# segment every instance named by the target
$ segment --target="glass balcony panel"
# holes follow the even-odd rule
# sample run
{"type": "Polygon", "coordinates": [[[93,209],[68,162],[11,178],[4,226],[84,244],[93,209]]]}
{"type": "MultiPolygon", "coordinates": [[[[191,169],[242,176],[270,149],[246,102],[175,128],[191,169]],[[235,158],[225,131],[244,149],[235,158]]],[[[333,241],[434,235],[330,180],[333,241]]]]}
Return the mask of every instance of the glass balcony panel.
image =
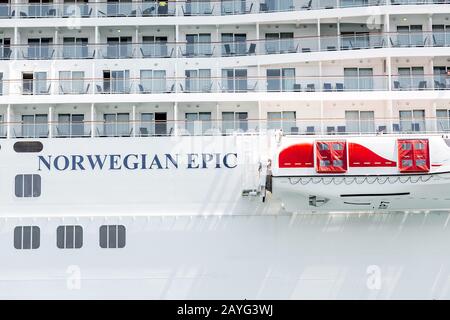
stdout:
{"type": "Polygon", "coordinates": [[[63,17],[90,17],[92,14],[93,9],[89,4],[85,3],[70,3],[68,4],[64,4],[63,7],[63,11],[62,13],[63,17]]]}
{"type": "Polygon", "coordinates": [[[10,5],[6,4],[0,4],[0,18],[6,18],[10,17],[10,5]]]}
{"type": "Polygon", "coordinates": [[[237,14],[244,14],[246,11],[246,1],[244,0],[221,0],[221,9],[222,15],[237,14]]]}

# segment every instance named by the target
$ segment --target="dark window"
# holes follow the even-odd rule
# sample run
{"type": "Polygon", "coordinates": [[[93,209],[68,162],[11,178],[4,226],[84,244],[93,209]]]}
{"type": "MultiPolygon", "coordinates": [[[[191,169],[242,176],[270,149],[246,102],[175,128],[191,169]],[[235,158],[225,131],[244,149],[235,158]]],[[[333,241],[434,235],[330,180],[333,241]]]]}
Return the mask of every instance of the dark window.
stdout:
{"type": "Polygon", "coordinates": [[[83,243],[83,230],[81,226],[59,226],[57,229],[57,247],[61,249],[78,249],[82,247],[83,243]]]}
{"type": "Polygon", "coordinates": [[[14,245],[15,249],[38,249],[40,245],[40,228],[36,226],[17,226],[14,230],[14,245]]]}
{"type": "Polygon", "coordinates": [[[121,225],[104,225],[100,227],[100,248],[124,248],[126,243],[126,230],[125,226],[121,225]]]}
{"type": "Polygon", "coordinates": [[[43,149],[43,145],[41,142],[37,141],[27,141],[25,142],[16,142],[13,147],[15,152],[22,153],[34,153],[41,152],[43,149]]]}
{"type": "Polygon", "coordinates": [[[16,197],[39,197],[41,194],[41,179],[40,175],[30,174],[23,174],[19,175],[16,175],[15,180],[15,193],[16,197]]]}

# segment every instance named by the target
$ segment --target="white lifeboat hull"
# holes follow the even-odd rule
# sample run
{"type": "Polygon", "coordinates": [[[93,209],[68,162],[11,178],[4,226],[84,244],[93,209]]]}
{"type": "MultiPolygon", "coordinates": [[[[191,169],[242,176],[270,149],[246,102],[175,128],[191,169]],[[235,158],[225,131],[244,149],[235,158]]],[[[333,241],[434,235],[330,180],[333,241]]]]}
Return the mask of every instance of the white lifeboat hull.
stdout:
{"type": "Polygon", "coordinates": [[[328,176],[316,177],[278,177],[273,179],[273,187],[277,195],[282,195],[283,203],[287,211],[322,211],[326,212],[341,211],[374,211],[441,210],[450,208],[450,172],[428,174],[377,176],[338,176],[332,177],[328,176]]]}

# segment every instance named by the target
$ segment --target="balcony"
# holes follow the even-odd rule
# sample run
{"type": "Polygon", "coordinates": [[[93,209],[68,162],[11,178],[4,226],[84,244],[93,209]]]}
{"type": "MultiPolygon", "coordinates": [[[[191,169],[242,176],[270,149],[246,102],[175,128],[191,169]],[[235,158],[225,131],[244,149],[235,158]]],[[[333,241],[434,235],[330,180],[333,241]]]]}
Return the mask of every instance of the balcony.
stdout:
{"type": "MultiPolygon", "coordinates": [[[[391,75],[391,86],[389,86],[389,76],[385,75],[359,76],[324,76],[320,77],[312,76],[281,76],[276,72],[272,72],[264,77],[251,76],[215,77],[190,77],[176,78],[157,75],[151,78],[144,77],[140,78],[91,79],[81,78],[53,79],[28,79],[12,80],[4,79],[0,83],[3,96],[13,95],[18,93],[22,95],[73,95],[96,94],[140,94],[213,93],[280,92],[296,92],[300,93],[325,92],[364,92],[387,91],[395,91],[450,90],[450,77],[439,75],[391,75]]],[[[281,69],[267,69],[271,71],[278,71],[281,69]]]]}
{"type": "Polygon", "coordinates": [[[446,76],[438,75],[392,75],[392,91],[404,91],[427,90],[450,90],[450,78],[446,76]]]}
{"type": "MultiPolygon", "coordinates": [[[[180,16],[218,16],[281,12],[342,8],[382,6],[387,4],[386,0],[302,0],[298,1],[292,0],[252,0],[248,1],[232,0],[196,0],[176,2],[170,1],[147,1],[143,2],[117,1],[81,3],[62,3],[0,4],[0,18],[16,18],[20,19],[37,18],[62,18],[79,17],[83,18],[122,17],[180,16]]],[[[449,4],[450,0],[391,0],[390,5],[414,5],[437,4],[449,4]]]]}
{"type": "Polygon", "coordinates": [[[448,133],[450,129],[450,118],[442,118],[438,117],[414,119],[404,118],[382,118],[360,119],[338,118],[328,119],[288,118],[248,119],[246,115],[241,119],[229,120],[225,118],[211,120],[210,113],[208,119],[198,120],[131,120],[128,113],[120,113],[118,114],[105,114],[105,119],[100,121],[75,121],[67,122],[63,121],[49,122],[46,114],[26,115],[21,122],[0,123],[0,138],[7,138],[6,132],[10,132],[9,138],[77,138],[100,137],[136,137],[186,136],[199,135],[203,136],[228,135],[234,135],[238,134],[247,135],[263,134],[281,130],[283,134],[292,135],[370,135],[393,134],[435,134],[448,133]]]}
{"type": "Polygon", "coordinates": [[[121,44],[111,43],[94,44],[96,43],[74,44],[16,45],[0,46],[0,59],[52,60],[59,59],[134,59],[157,58],[195,58],[228,57],[261,55],[307,53],[329,51],[392,48],[441,47],[450,47],[450,32],[421,32],[404,34],[398,33],[370,33],[351,36],[346,35],[338,36],[308,37],[299,37],[283,39],[260,39],[230,42],[184,43],[171,43],[167,42],[159,43],[125,43],[121,44]]]}
{"type": "Polygon", "coordinates": [[[187,58],[198,57],[210,57],[214,56],[215,48],[213,44],[209,42],[210,43],[196,43],[180,44],[179,47],[179,57],[187,58]]]}

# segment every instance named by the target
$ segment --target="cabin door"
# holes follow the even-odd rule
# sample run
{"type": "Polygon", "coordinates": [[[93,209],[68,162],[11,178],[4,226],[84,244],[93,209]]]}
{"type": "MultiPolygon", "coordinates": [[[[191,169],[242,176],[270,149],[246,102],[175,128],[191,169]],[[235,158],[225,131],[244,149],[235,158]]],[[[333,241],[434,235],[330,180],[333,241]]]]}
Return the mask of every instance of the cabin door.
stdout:
{"type": "Polygon", "coordinates": [[[163,112],[158,112],[156,113],[155,114],[155,134],[158,135],[167,135],[167,113],[163,112]]]}

